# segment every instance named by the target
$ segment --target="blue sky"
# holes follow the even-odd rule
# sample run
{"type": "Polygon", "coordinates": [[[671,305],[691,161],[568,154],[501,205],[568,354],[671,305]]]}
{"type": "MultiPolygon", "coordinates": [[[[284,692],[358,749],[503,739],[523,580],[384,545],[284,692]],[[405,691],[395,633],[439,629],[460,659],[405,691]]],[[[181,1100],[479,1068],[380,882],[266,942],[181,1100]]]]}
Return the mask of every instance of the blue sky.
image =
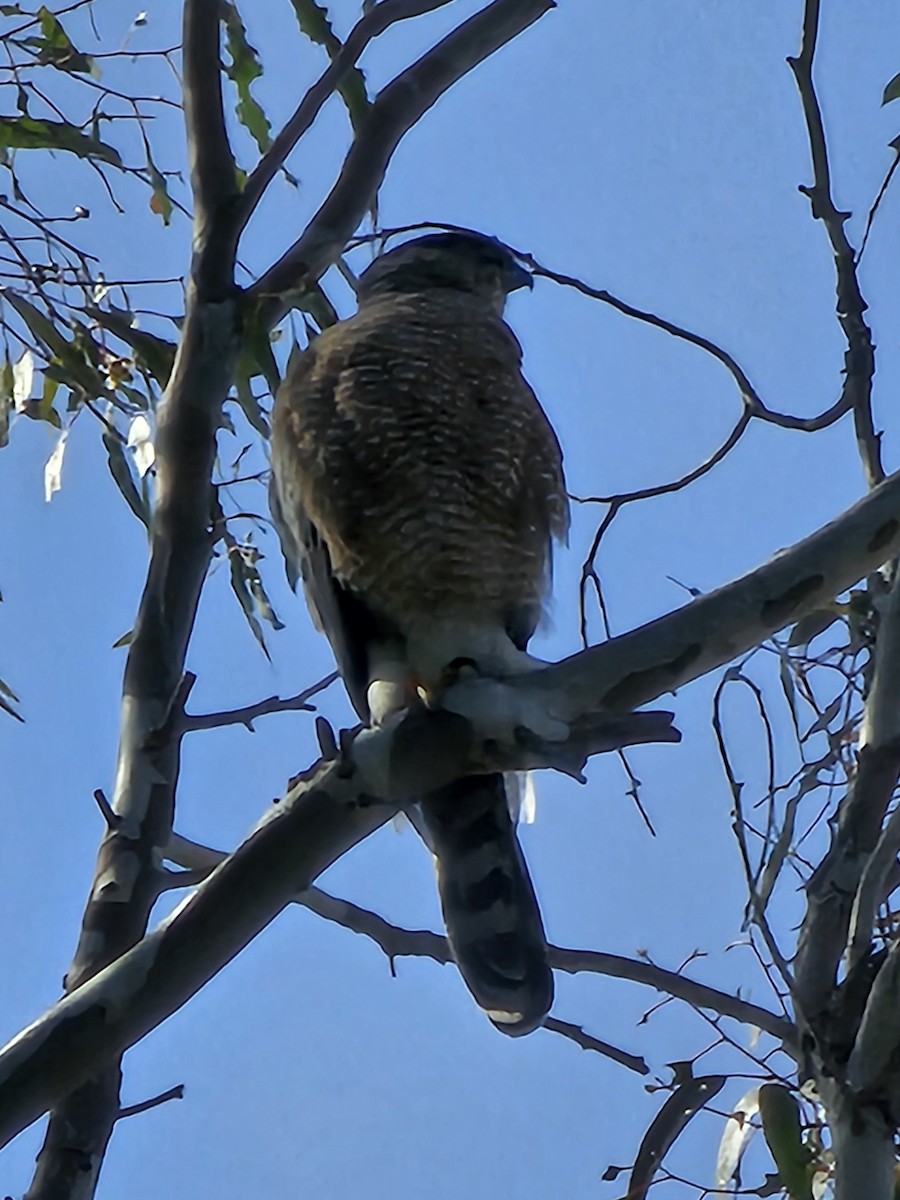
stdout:
{"type": "MultiPolygon", "coordinates": [[[[797,185],[811,180],[805,129],[786,55],[798,51],[802,5],[795,0],[563,3],[444,98],[399,148],[379,201],[384,225],[431,219],[474,226],[719,342],[739,360],[770,407],[811,415],[837,399],[844,348],[835,318],[832,254],[797,185]]],[[[384,957],[364,940],[294,908],[126,1061],[126,1104],[184,1082],[186,1098],[124,1123],[114,1137],[98,1195],[143,1200],[268,1195],[469,1197],[617,1196],[624,1188],[599,1181],[608,1163],[628,1163],[663,1094],[648,1094],[638,1076],[545,1032],[511,1042],[487,1025],[449,968],[403,959],[393,980],[384,957]]],[[[62,491],[45,504],[42,469],[54,443],[47,428],[20,420],[0,458],[0,503],[6,516],[0,563],[0,674],[18,690],[27,724],[0,721],[7,801],[0,855],[0,950],[4,1041],[55,999],[76,938],[101,826],[91,791],[112,786],[123,653],[110,647],[130,627],[143,580],[147,539],[111,484],[95,424],[77,421],[66,454],[62,491]]],[[[553,941],[651,958],[672,969],[698,948],[710,956],[690,969],[700,978],[769,1005],[765,983],[740,939],[745,895],[727,794],[709,725],[712,678],[692,685],[672,700],[684,742],[631,755],[658,836],[649,837],[615,759],[593,760],[586,788],[556,777],[539,778],[539,821],[522,836],[553,941]]],[[[524,346],[526,372],[558,429],[573,493],[607,493],[660,483],[686,472],[715,449],[740,412],[730,376],[702,352],[543,280],[511,301],[508,317],[524,346]]],[[[689,491],[633,506],[614,523],[599,564],[617,633],[685,602],[668,575],[706,591],[749,569],[838,513],[864,488],[849,422],[815,436],[754,427],[728,460],[689,491]]],[[[879,107],[883,85],[899,70],[891,0],[859,0],[852,6],[825,2],[817,72],[838,204],[854,213],[847,228],[855,245],[889,159],[897,112],[879,107]]],[[[271,666],[252,640],[220,568],[208,582],[189,656],[196,712],[296,691],[330,670],[330,652],[283,581],[274,538],[267,539],[266,581],[286,629],[270,636],[271,666]]],[[[311,718],[293,713],[261,719],[253,736],[241,729],[192,736],[186,748],[177,829],[220,848],[235,845],[289,777],[315,757],[311,718]]],[[[50,210],[89,202],[95,215],[81,226],[111,276],[183,274],[190,254],[186,221],[163,230],[141,191],[126,189],[127,214],[108,214],[87,173],[62,176],[71,163],[21,155],[22,172],[50,210]]],[[[673,1005],[639,1025],[656,994],[611,979],[559,978],[556,1015],[646,1058],[655,1075],[713,1040],[704,1020],[673,1005]]],[[[383,830],[336,866],[323,885],[410,927],[440,927],[430,858],[414,836],[383,830]]],[[[302,190],[278,182],[241,255],[252,271],[263,269],[296,235],[328,187],[346,143],[344,112],[333,100],[291,164],[302,190]]],[[[860,271],[879,354],[875,402],[888,470],[897,463],[897,319],[898,201],[888,194],[860,271]]],[[[244,14],[267,70],[258,92],[276,124],[322,65],[315,51],[296,39],[289,3],[270,2],[244,14]]],[[[553,659],[578,649],[577,588],[581,561],[601,510],[576,507],[570,550],[559,559],[552,627],[534,648],[553,659]]],[[[447,27],[451,10],[393,31],[363,61],[374,89],[447,27]]],[[[709,1183],[722,1120],[704,1116],[673,1161],[682,1174],[709,1183]]],[[[0,1189],[24,1192],[42,1130],[32,1129],[0,1156],[0,1189]]],[[[750,709],[734,701],[730,727],[751,794],[762,786],[750,709]]],[[[159,0],[133,44],[177,42],[179,3],[159,0]]],[[[183,165],[180,124],[172,115],[158,121],[154,154],[161,166],[183,165]]],[[[97,20],[117,46],[135,13],[99,2],[97,20]]],[[[321,707],[336,724],[350,721],[349,705],[334,687],[321,707]]],[[[787,943],[799,903],[786,884],[778,911],[787,943]]],[[[338,30],[349,28],[359,5],[335,3],[338,30]]],[[[747,1085],[736,1079],[720,1097],[726,1111],[747,1085]]],[[[151,305],[174,313],[179,300],[170,292],[151,305]]],[[[701,1060],[752,1070],[741,1056],[701,1060]]],[[[131,76],[151,86],[151,67],[139,63],[131,76]]],[[[241,502],[259,509],[264,494],[248,489],[241,502]]],[[[786,724],[778,744],[789,762],[786,724]]]]}

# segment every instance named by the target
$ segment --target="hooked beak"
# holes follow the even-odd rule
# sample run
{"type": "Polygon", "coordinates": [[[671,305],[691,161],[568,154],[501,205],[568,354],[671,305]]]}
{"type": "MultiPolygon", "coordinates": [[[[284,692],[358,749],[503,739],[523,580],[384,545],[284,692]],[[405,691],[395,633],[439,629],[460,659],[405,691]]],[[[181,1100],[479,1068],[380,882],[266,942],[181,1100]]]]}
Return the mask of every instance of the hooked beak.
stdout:
{"type": "Polygon", "coordinates": [[[534,279],[530,271],[517,263],[512,263],[507,274],[507,291],[510,292],[527,287],[530,291],[534,287],[534,279]]]}

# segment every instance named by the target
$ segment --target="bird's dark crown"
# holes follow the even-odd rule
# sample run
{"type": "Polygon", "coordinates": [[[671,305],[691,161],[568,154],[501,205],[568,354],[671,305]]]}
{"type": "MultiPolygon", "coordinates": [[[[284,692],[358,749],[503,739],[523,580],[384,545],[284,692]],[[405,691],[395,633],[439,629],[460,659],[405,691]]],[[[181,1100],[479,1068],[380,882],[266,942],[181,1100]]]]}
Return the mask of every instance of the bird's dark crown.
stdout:
{"type": "Polygon", "coordinates": [[[497,240],[474,232],[444,232],[424,236],[407,242],[378,257],[360,276],[357,290],[360,300],[386,293],[408,293],[445,289],[452,289],[481,297],[493,303],[498,297],[525,286],[532,287],[532,277],[516,260],[509,248],[497,240]]]}

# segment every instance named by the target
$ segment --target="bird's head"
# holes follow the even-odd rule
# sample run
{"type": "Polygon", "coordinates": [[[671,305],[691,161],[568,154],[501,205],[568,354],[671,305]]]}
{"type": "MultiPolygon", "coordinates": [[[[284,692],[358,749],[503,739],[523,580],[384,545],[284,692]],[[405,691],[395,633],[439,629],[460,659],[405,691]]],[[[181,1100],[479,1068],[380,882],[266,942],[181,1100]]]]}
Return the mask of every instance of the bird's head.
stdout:
{"type": "Polygon", "coordinates": [[[474,232],[443,232],[410,240],[378,257],[360,276],[357,289],[360,302],[382,294],[411,293],[439,290],[454,290],[484,301],[497,311],[502,312],[507,294],[520,288],[534,286],[531,274],[517,262],[509,248],[497,240],[474,232]]]}

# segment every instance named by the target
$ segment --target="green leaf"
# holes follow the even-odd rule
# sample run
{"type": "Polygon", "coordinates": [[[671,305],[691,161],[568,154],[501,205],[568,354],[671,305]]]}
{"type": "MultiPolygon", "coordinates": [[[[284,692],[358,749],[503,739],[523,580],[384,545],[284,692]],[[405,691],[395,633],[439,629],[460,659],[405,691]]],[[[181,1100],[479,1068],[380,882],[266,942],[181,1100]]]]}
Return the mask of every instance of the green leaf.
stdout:
{"type": "Polygon", "coordinates": [[[66,122],[53,121],[24,116],[18,117],[0,116],[0,149],[43,149],[67,151],[85,159],[97,159],[121,169],[123,165],[118,150],[97,138],[85,135],[74,126],[66,122]]]}
{"type": "Polygon", "coordinates": [[[240,122],[252,136],[260,152],[264,153],[271,144],[271,126],[262,108],[251,93],[251,84],[264,73],[257,52],[247,39],[246,30],[233,0],[225,0],[221,11],[226,33],[225,48],[231,61],[225,64],[225,72],[237,89],[238,101],[235,111],[240,122]]]}
{"type": "Polygon", "coordinates": [[[108,455],[108,466],[114,480],[121,493],[132,511],[149,531],[150,525],[150,514],[148,505],[136,485],[120,438],[105,430],[102,439],[108,455]]]}
{"type": "Polygon", "coordinates": [[[897,73],[886,86],[883,93],[882,106],[896,99],[900,98],[900,73],[897,73]]]}
{"type": "Polygon", "coordinates": [[[270,426],[257,397],[252,393],[251,378],[257,373],[247,355],[242,355],[237,365],[235,379],[235,389],[237,401],[250,425],[267,441],[270,436],[270,426]]]}
{"type": "Polygon", "coordinates": [[[786,1190],[791,1200],[813,1200],[811,1181],[810,1153],[802,1140],[802,1123],[799,1103],[791,1090],[779,1084],[764,1084],[759,1089],[759,1103],[764,1135],[777,1167],[782,1187],[786,1190]]]}
{"type": "Polygon", "coordinates": [[[7,349],[3,366],[0,372],[0,449],[8,445],[9,435],[10,414],[14,404],[14,368],[7,349]]]}
{"type": "Polygon", "coordinates": [[[97,79],[100,73],[96,63],[91,57],[79,52],[71,41],[55,14],[44,5],[37,12],[44,38],[39,42],[38,59],[42,65],[51,65],[62,71],[86,73],[97,79]]]}
{"type": "Polygon", "coordinates": [[[21,295],[9,289],[1,289],[0,294],[17,312],[37,340],[42,343],[52,360],[51,369],[55,362],[61,369],[55,373],[48,369],[48,373],[74,390],[79,389],[91,398],[105,393],[105,382],[102,375],[88,359],[86,345],[67,340],[58,330],[50,319],[21,295]]]}
{"type": "Polygon", "coordinates": [[[226,533],[224,539],[228,551],[231,585],[254,637],[267,659],[271,661],[262,629],[256,614],[258,606],[257,596],[260,592],[265,599],[265,606],[261,611],[276,629],[283,628],[271,608],[263,590],[256,565],[258,553],[254,547],[239,544],[234,537],[226,533]]]}
{"type": "Polygon", "coordinates": [[[272,336],[260,305],[254,304],[246,307],[243,316],[243,348],[241,358],[246,364],[246,372],[248,379],[260,374],[265,378],[271,393],[274,397],[281,382],[278,368],[272,349],[272,336]]]}
{"type": "MultiPolygon", "coordinates": [[[[313,0],[291,0],[301,32],[312,41],[323,46],[332,61],[342,48],[342,43],[333,30],[326,8],[313,0]]],[[[345,104],[354,131],[358,130],[368,115],[370,105],[364,75],[358,67],[353,67],[344,77],[337,89],[345,104]]]]}

